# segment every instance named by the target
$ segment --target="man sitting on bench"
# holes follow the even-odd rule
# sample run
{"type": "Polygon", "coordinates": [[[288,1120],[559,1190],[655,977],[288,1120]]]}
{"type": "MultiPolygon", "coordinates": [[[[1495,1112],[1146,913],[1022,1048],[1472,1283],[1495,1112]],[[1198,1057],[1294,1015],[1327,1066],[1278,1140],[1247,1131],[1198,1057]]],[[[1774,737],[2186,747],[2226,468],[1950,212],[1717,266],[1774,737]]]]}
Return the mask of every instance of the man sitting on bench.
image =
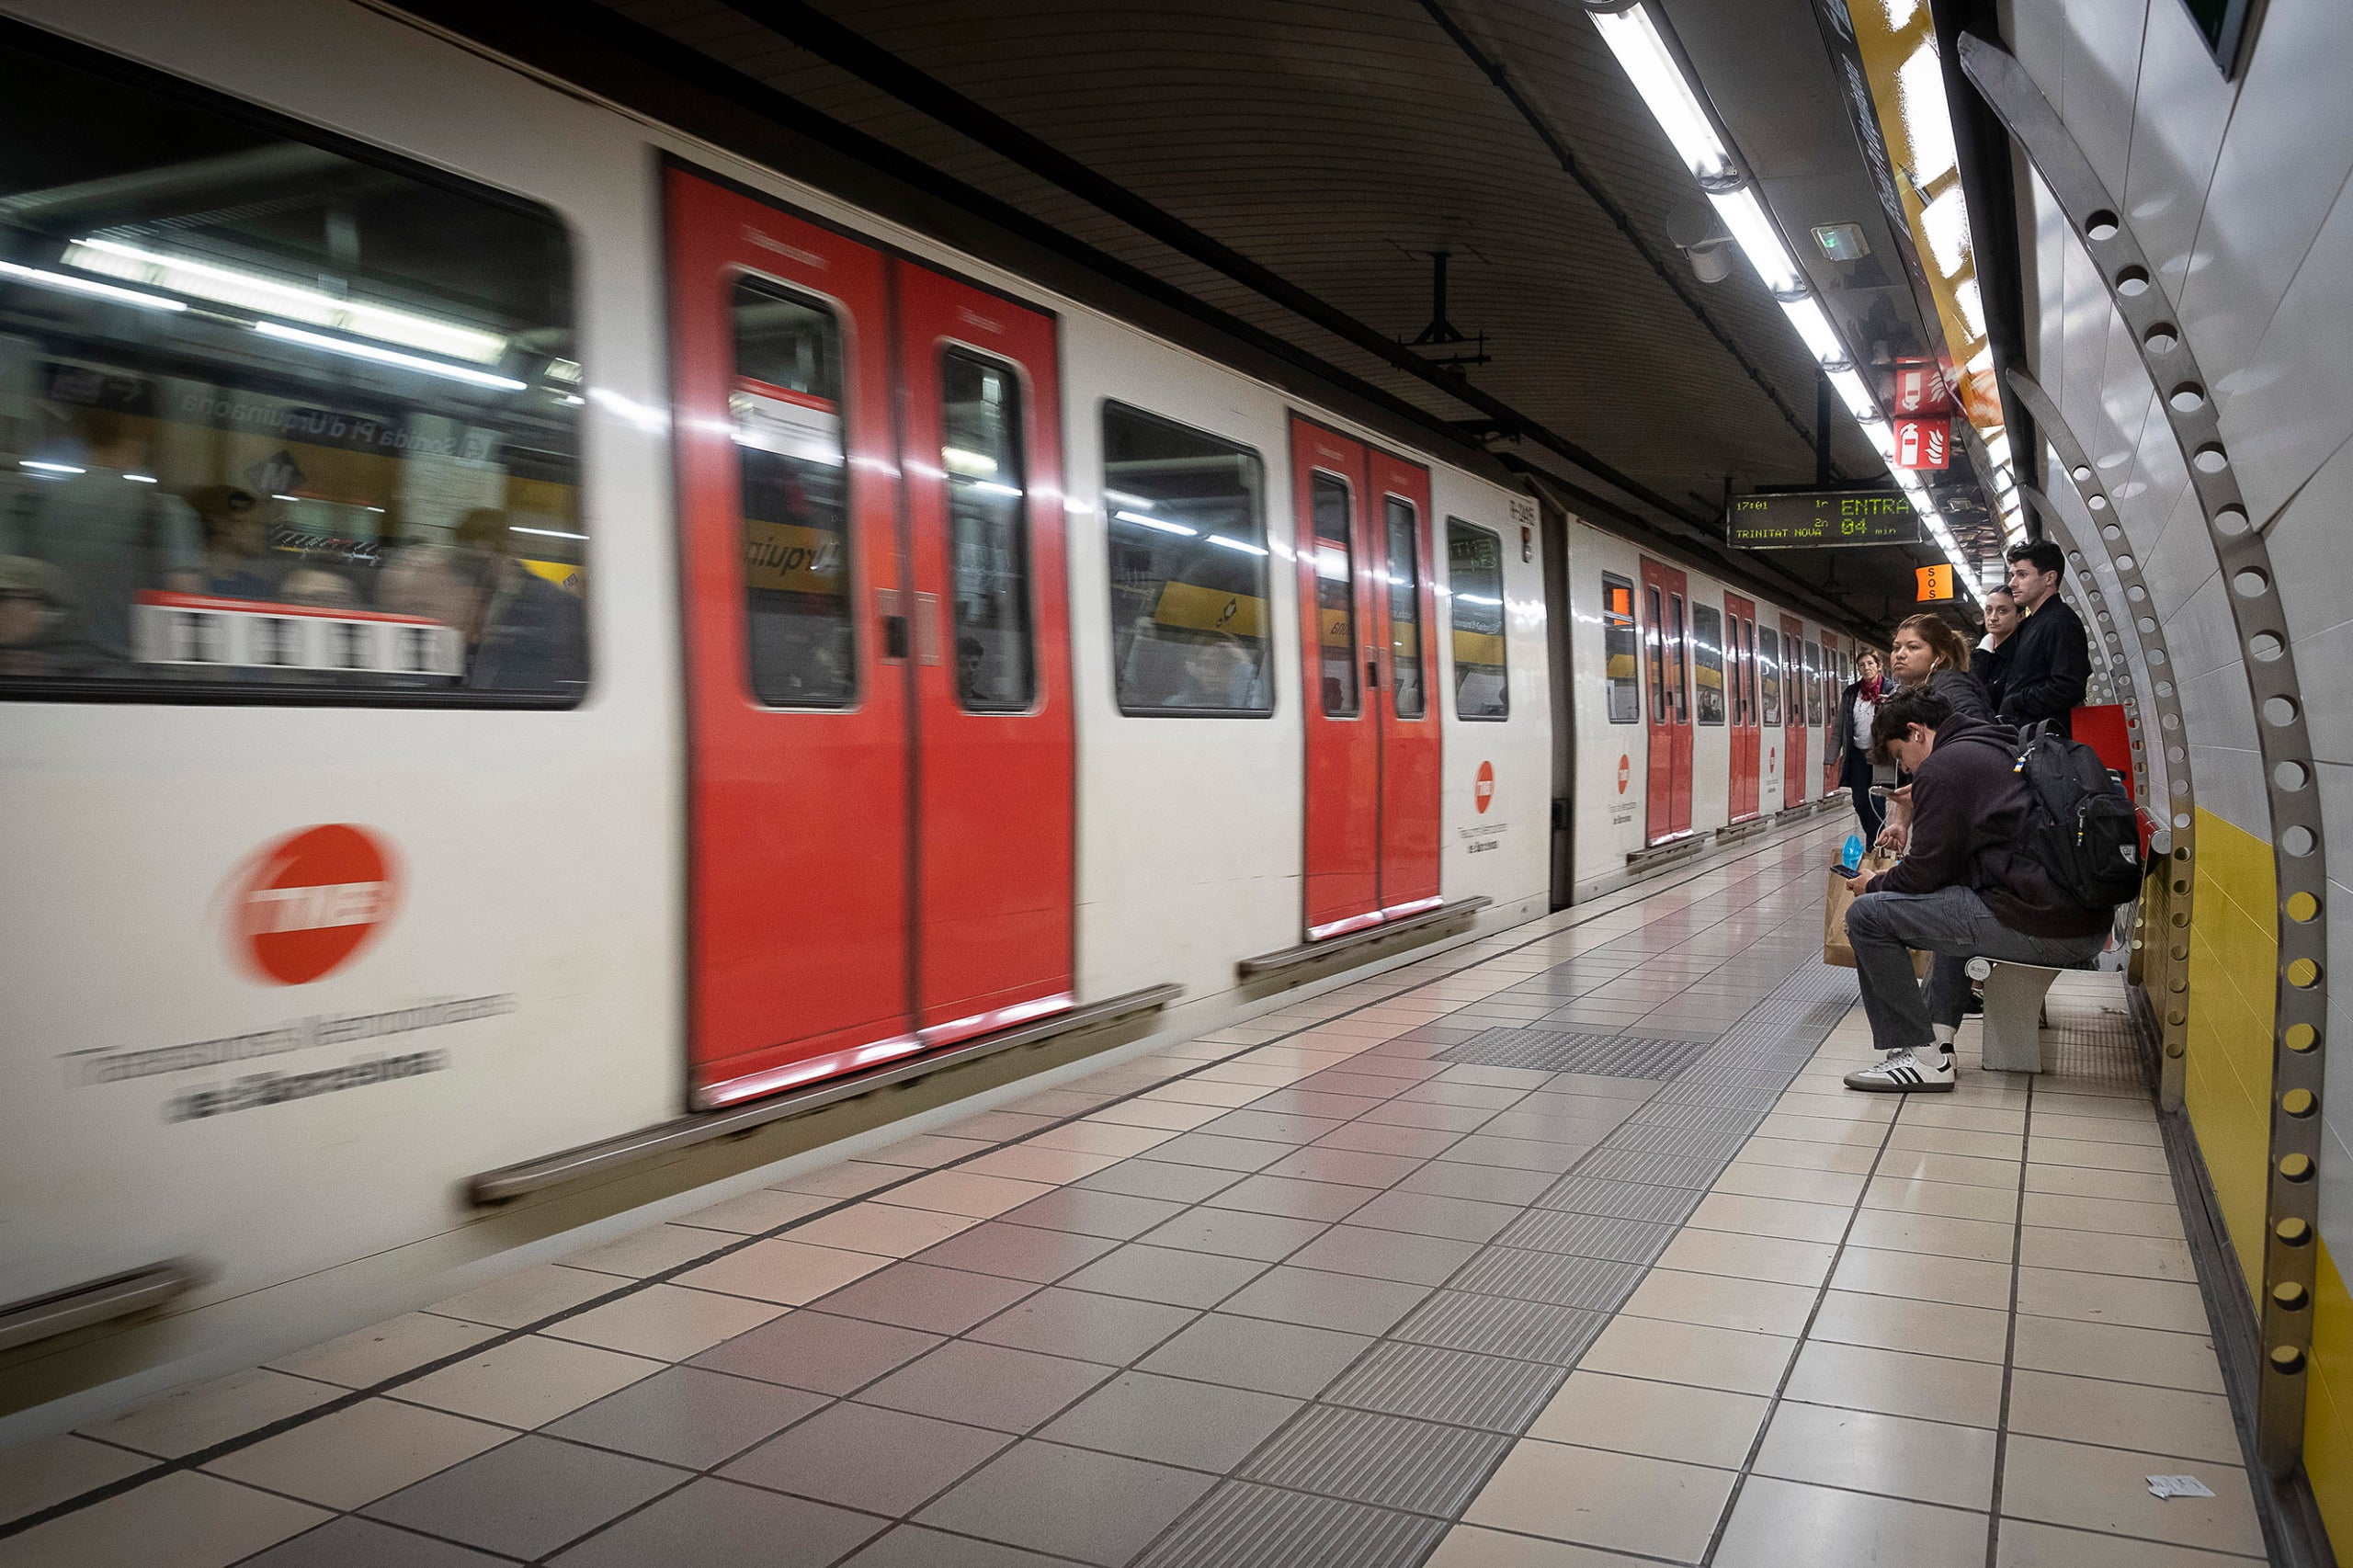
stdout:
{"type": "Polygon", "coordinates": [[[1891,871],[1848,882],[1858,896],[1846,916],[1865,1010],[1882,1061],[1845,1076],[1847,1087],[1871,1092],[1949,1092],[1954,1085],[1953,1046],[1969,988],[1964,964],[1972,957],[2056,968],[2088,962],[2103,949],[2114,912],[2076,905],[2020,847],[2029,808],[2028,786],[2017,769],[2020,738],[2009,726],[1956,716],[1945,699],[1921,687],[1883,698],[1871,722],[1870,758],[1911,772],[1913,820],[1905,856],[1891,871]],[[1934,954],[1924,997],[1908,949],[1934,954]]]}

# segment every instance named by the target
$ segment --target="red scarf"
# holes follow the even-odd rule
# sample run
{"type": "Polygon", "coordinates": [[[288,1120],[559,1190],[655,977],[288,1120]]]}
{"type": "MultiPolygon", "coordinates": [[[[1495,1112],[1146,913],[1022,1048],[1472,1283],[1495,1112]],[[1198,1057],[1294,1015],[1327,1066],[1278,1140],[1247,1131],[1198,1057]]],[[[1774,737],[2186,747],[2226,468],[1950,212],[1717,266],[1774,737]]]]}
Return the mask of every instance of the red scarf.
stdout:
{"type": "Polygon", "coordinates": [[[1877,676],[1868,680],[1859,681],[1859,694],[1862,699],[1877,704],[1881,688],[1881,678],[1877,676]]]}

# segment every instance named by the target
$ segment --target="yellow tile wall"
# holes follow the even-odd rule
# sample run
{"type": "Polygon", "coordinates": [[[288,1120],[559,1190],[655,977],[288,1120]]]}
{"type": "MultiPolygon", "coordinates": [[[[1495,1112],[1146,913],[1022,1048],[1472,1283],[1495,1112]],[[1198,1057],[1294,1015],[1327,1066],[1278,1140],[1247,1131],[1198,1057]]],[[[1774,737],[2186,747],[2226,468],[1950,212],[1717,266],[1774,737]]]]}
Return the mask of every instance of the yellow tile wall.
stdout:
{"type": "Polygon", "coordinates": [[[2196,813],[2195,901],[2191,931],[2185,1102],[2252,1300],[2261,1290],[2270,1117],[2272,1035],[2277,963],[2276,892],[2272,849],[2268,842],[2202,809],[2196,813]]]}
{"type": "Polygon", "coordinates": [[[2328,1531],[2334,1541],[2353,1542],[2353,1299],[2324,1243],[2320,1247],[2315,1280],[2313,1333],[2306,1412],[2304,1464],[2328,1531]]]}

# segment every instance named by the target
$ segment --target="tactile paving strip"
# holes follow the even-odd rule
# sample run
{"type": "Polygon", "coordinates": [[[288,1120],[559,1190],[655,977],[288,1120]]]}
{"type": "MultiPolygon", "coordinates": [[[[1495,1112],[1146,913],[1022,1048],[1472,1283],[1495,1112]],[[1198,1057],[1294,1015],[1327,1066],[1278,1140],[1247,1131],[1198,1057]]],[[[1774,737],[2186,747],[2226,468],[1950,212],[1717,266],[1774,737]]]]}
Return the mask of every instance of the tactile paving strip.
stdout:
{"type": "Polygon", "coordinates": [[[1485,1249],[1450,1281],[1454,1289],[1569,1307],[1613,1312],[1633,1290],[1644,1271],[1639,1264],[1506,1246],[1485,1249]]]}
{"type": "Polygon", "coordinates": [[[1313,1405],[1271,1442],[1240,1473],[1244,1477],[1350,1501],[1451,1517],[1460,1512],[1514,1439],[1505,1435],[1358,1410],[1313,1405]]]}
{"type": "Polygon", "coordinates": [[[1470,1352],[1391,1341],[1378,1346],[1321,1397],[1330,1403],[1517,1435],[1531,1424],[1568,1373],[1568,1369],[1470,1352]]]}
{"type": "Polygon", "coordinates": [[[1395,1338],[1436,1346],[1519,1358],[1564,1367],[1573,1365],[1607,1324],[1608,1317],[1600,1312],[1452,1290],[1442,1290],[1430,1297],[1391,1333],[1395,1338]]]}
{"type": "Polygon", "coordinates": [[[1678,1225],[1699,1203],[1701,1194],[1693,1190],[1640,1183],[1608,1180],[1580,1174],[1565,1176],[1536,1199],[1535,1207],[1678,1225]]]}
{"type": "Polygon", "coordinates": [[[1671,1080],[1711,1047],[1708,1040],[1645,1038],[1495,1026],[1441,1052],[1436,1059],[1456,1063],[1519,1068],[1652,1080],[1671,1080]]]}
{"type": "Polygon", "coordinates": [[[1136,1568],[1404,1568],[1421,1562],[1449,1527],[1443,1519],[1245,1482],[1227,1481],[1142,1559],[1136,1568]]]}
{"type": "Polygon", "coordinates": [[[1512,1222],[1495,1238],[1496,1245],[1637,1264],[1646,1264],[1672,1241],[1677,1227],[1560,1210],[1531,1210],[1512,1222]]]}

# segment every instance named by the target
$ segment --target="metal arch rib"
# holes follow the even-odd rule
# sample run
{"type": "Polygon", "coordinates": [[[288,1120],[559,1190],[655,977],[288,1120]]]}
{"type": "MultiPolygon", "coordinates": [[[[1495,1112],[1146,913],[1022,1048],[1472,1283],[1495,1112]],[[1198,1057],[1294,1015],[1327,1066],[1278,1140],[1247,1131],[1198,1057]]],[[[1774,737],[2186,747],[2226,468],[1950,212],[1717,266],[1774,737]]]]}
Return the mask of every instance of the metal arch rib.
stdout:
{"type": "Polygon", "coordinates": [[[2325,834],[2296,664],[2268,548],[2250,518],[2215,414],[2211,390],[2127,221],[2061,119],[2012,55],[1984,38],[1963,35],[1957,52],[1961,70],[2030,160],[2096,265],[2165,407],[2217,556],[2254,708],[2275,859],[2278,952],[2262,1312],[2263,1361],[2256,1417],[2258,1455],[2275,1478],[2291,1474],[2301,1457],[2311,1347],[2321,1131],[2320,1115],[2326,1024],[2326,904],[2325,834]],[[2286,1112],[2286,1096],[2306,1095],[2302,1116],[2286,1112]],[[2290,899],[2310,910],[2306,920],[2287,917],[2290,899]]]}
{"type": "Polygon", "coordinates": [[[2154,970],[2143,965],[2144,983],[2154,978],[2160,1042],[2160,1104],[2170,1112],[2183,1104],[2186,1061],[2188,932],[2194,892],[2194,789],[2187,730],[2163,629],[2155,619],[2144,579],[2095,466],[2045,389],[2021,369],[2011,369],[2005,379],[2050,445],[2095,519],[2095,533],[2126,597],[2122,619],[2131,629],[2143,654],[2138,671],[2121,655],[2122,635],[2088,568],[2085,549],[2047,495],[2023,481],[2018,486],[2067,550],[2111,666],[2123,664],[2143,694],[2127,708],[2143,806],[2149,807],[2152,775],[2145,748],[2150,727],[2141,716],[2154,709],[2165,758],[2168,797],[2150,808],[2170,825],[2165,927],[2142,937],[2144,959],[2154,939],[2161,963],[2154,970]]]}

